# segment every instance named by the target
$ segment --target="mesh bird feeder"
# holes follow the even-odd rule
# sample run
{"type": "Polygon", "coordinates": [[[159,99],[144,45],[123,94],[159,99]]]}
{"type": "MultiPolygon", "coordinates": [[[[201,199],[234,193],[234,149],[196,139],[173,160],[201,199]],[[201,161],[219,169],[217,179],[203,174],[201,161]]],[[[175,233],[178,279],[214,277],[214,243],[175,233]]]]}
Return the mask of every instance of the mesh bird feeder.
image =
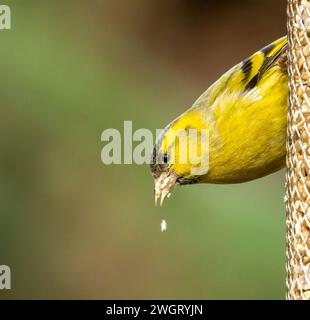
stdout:
{"type": "Polygon", "coordinates": [[[287,148],[286,202],[287,248],[287,260],[286,264],[287,278],[287,299],[296,300],[310,300],[310,0],[288,0],[288,64],[289,86],[289,98],[287,148]]]}

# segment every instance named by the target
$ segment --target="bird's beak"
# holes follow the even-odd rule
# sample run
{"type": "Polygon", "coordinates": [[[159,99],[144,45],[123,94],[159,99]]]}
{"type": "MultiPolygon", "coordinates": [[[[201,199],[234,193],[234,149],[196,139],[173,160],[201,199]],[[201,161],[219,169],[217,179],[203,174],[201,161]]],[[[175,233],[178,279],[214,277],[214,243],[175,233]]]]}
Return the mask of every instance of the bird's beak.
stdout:
{"type": "Polygon", "coordinates": [[[155,204],[156,206],[159,198],[160,200],[160,205],[161,207],[163,203],[165,199],[165,198],[169,198],[174,187],[175,187],[177,179],[177,175],[173,173],[168,173],[164,172],[156,179],[155,180],[155,204]]]}

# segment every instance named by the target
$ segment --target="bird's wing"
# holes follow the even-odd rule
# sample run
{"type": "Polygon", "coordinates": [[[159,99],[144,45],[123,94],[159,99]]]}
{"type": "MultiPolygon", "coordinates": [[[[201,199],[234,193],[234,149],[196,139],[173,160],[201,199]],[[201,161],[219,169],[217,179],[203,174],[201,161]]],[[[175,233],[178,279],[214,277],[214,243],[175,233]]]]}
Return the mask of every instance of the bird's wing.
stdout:
{"type": "Polygon", "coordinates": [[[227,72],[197,100],[195,104],[200,104],[207,98],[210,106],[220,95],[224,94],[243,95],[251,91],[255,90],[259,82],[267,71],[275,66],[279,66],[285,74],[287,71],[287,37],[285,36],[275,41],[270,44],[235,66],[227,72]]]}
{"type": "Polygon", "coordinates": [[[282,68],[284,72],[286,72],[287,64],[287,37],[283,37],[265,47],[241,63],[241,69],[244,75],[243,82],[245,85],[245,91],[251,90],[255,87],[266,72],[271,68],[276,65],[282,68]]]}

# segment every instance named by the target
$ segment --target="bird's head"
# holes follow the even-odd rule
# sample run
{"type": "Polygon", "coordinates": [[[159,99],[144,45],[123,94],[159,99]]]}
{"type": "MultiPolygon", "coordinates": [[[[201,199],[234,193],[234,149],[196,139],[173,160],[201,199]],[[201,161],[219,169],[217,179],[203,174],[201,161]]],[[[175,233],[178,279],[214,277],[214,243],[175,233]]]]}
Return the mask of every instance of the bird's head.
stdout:
{"type": "Polygon", "coordinates": [[[201,170],[205,173],[206,169],[202,159],[206,159],[205,151],[203,150],[202,145],[207,143],[202,141],[202,129],[206,127],[203,125],[201,115],[196,112],[187,112],[172,122],[164,129],[154,145],[151,166],[151,170],[155,184],[155,204],[160,199],[161,206],[165,198],[169,198],[172,191],[176,185],[183,185],[196,183],[200,182],[202,177],[201,170]],[[196,155],[195,162],[192,156],[195,152],[196,155]]]}

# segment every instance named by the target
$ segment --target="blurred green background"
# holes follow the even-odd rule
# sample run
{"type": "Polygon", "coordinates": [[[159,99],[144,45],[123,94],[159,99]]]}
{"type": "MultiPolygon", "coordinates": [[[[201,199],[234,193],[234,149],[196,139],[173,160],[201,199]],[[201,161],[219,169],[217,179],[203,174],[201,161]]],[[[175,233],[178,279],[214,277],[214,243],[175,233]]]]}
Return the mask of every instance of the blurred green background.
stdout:
{"type": "Polygon", "coordinates": [[[225,1],[143,0],[7,1],[12,11],[12,31],[0,31],[1,97],[0,146],[0,264],[10,265],[12,272],[12,291],[0,291],[0,299],[64,298],[69,299],[152,299],[283,299],[285,291],[285,246],[284,171],[262,179],[241,185],[203,185],[178,188],[163,208],[154,207],[153,183],[148,166],[128,165],[105,166],[99,157],[104,144],[100,140],[101,132],[107,128],[123,128],[123,120],[132,120],[135,128],[161,128],[182,112],[215,80],[227,69],[270,42],[286,33],[286,2],[279,0],[225,1]],[[168,223],[168,232],[160,233],[159,222],[164,218],[168,223]]]}

